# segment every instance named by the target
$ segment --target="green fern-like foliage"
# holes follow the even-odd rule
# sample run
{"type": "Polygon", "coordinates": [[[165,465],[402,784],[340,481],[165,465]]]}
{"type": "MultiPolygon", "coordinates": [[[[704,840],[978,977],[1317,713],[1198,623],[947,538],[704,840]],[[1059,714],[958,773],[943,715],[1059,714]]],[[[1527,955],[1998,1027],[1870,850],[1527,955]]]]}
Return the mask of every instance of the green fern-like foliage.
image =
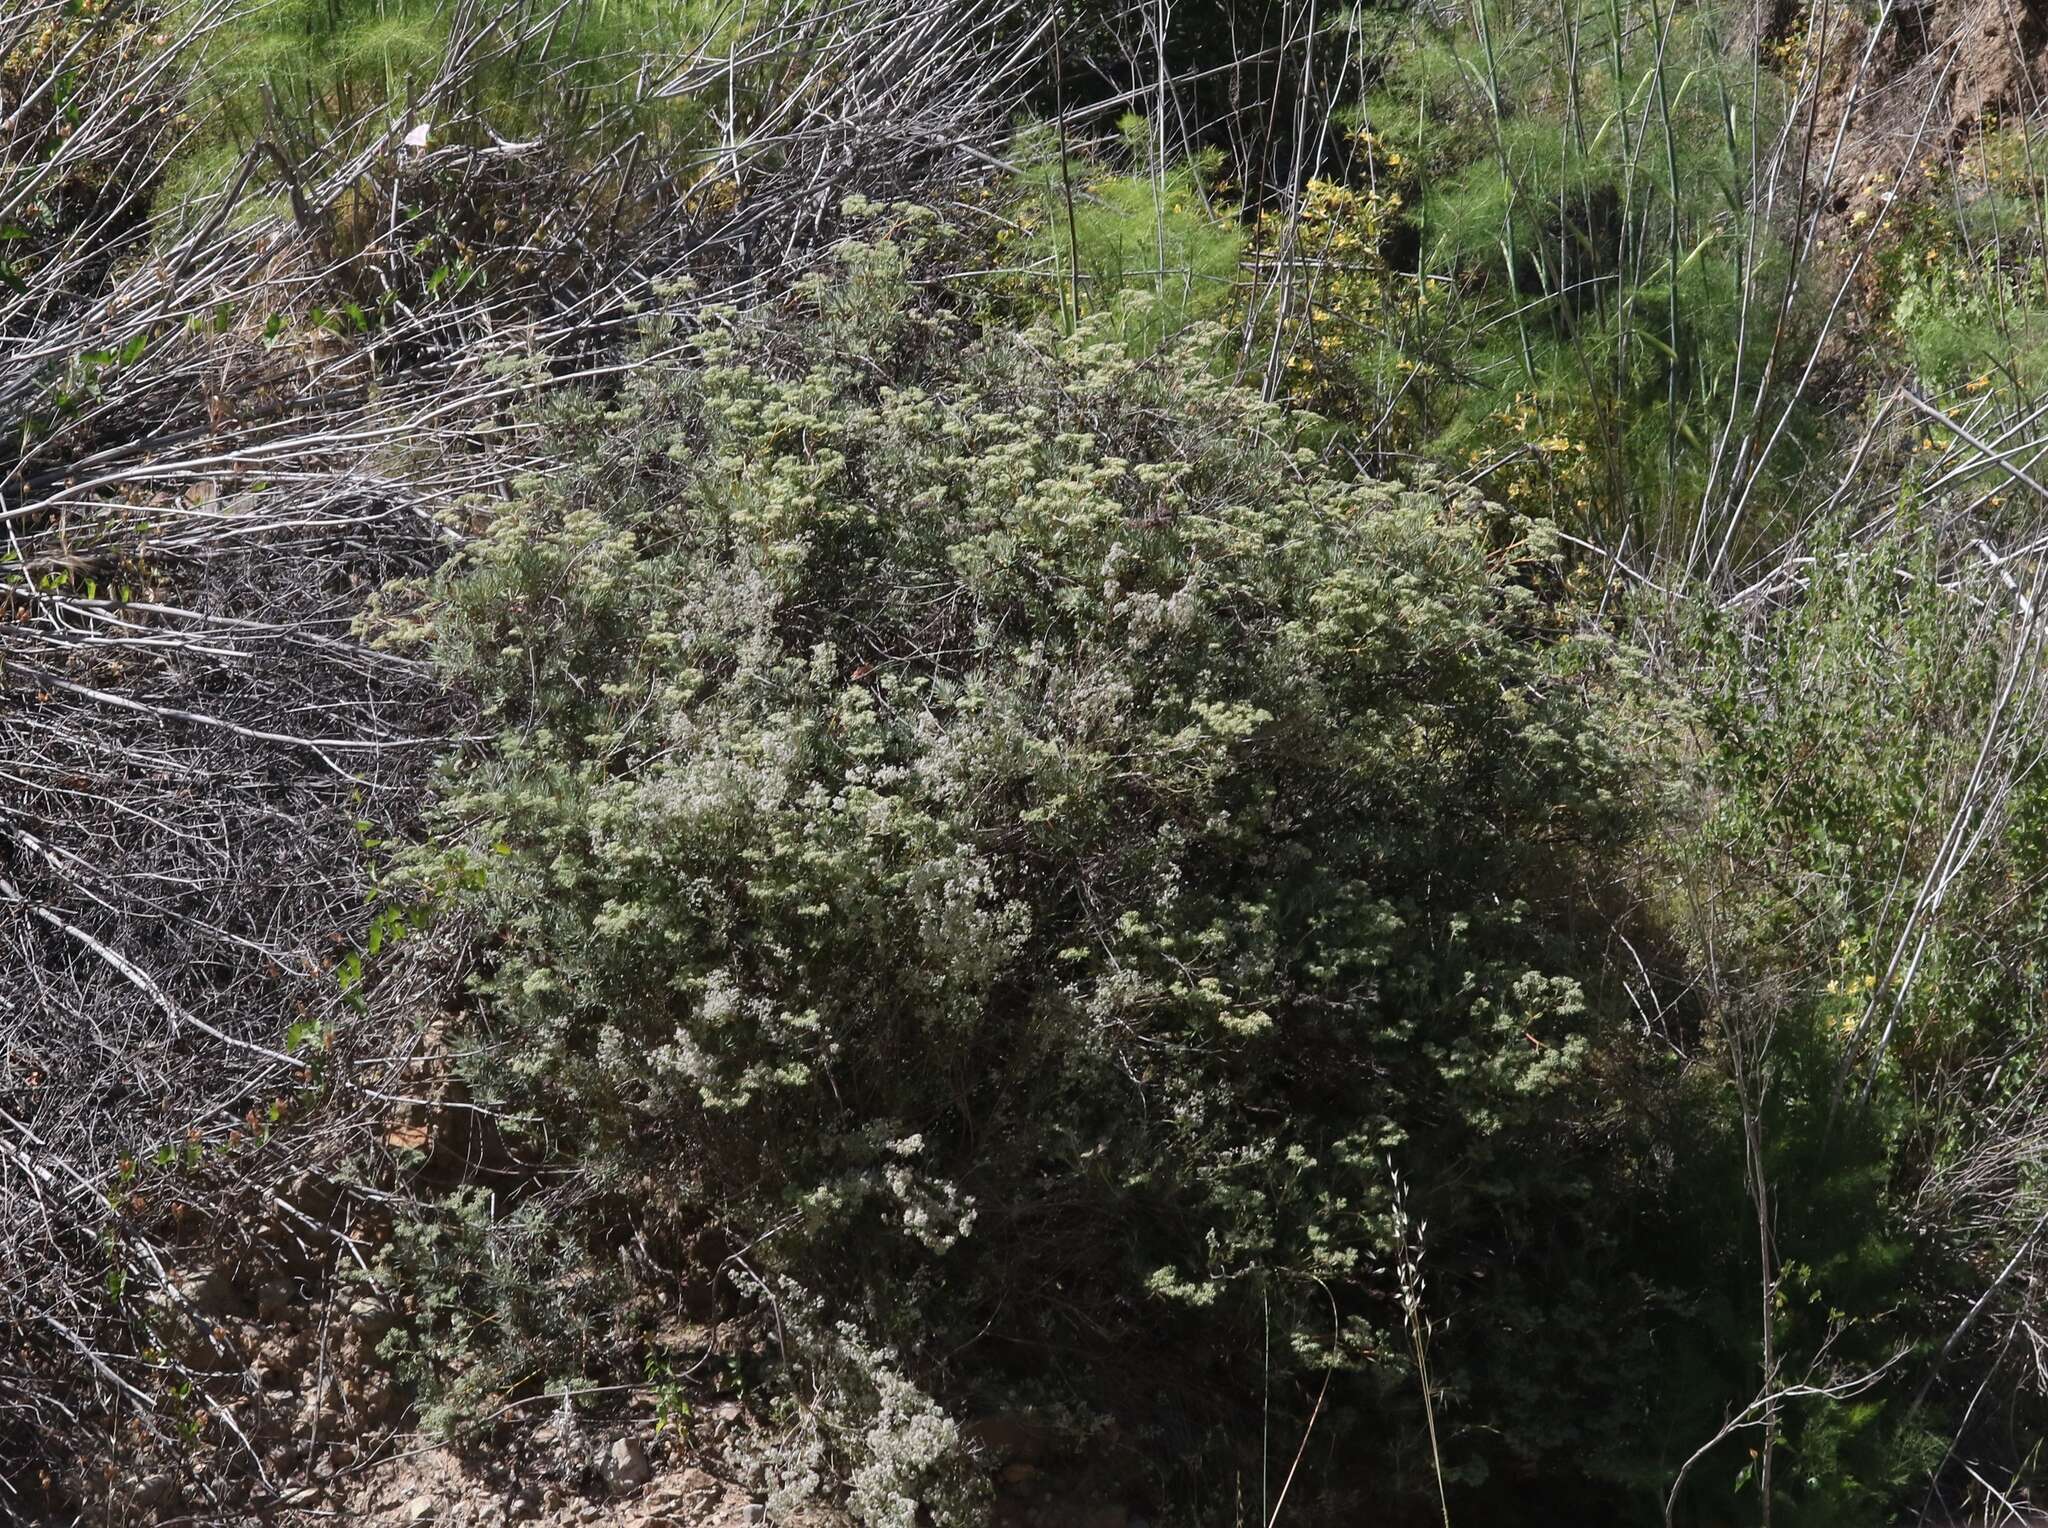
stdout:
{"type": "Polygon", "coordinates": [[[259,140],[277,138],[290,153],[346,154],[419,117],[440,142],[447,128],[429,117],[469,119],[463,131],[475,137],[485,127],[505,138],[538,137],[588,153],[600,153],[636,134],[649,134],[657,144],[686,140],[700,130],[704,114],[697,102],[651,98],[629,86],[645,68],[659,69],[720,37],[732,41],[734,15],[702,0],[576,0],[523,48],[493,51],[493,41],[520,35],[546,11],[525,2],[497,9],[465,44],[491,60],[487,68],[464,68],[460,91],[423,110],[450,57],[454,9],[442,0],[262,0],[215,33],[188,60],[192,92],[204,128],[174,175],[173,196],[186,198],[225,186],[244,151],[259,140]],[[583,126],[599,121],[605,129],[599,139],[577,144],[583,126]]]}
{"type": "Polygon", "coordinates": [[[1019,292],[1026,311],[1057,312],[1069,328],[1087,314],[1107,316],[1134,355],[1153,352],[1193,325],[1218,319],[1235,303],[1243,238],[1228,198],[1218,188],[1222,157],[1214,150],[1162,165],[1148,122],[1135,116],[1124,119],[1117,153],[1062,159],[1056,134],[1041,125],[1019,136],[1012,156],[1025,167],[1017,197],[1018,231],[1005,245],[1021,267],[1007,283],[1019,292]]]}
{"type": "Polygon", "coordinates": [[[1683,551],[1704,513],[1718,526],[1738,501],[1745,547],[1783,531],[1787,504],[1813,459],[1826,399],[1788,384],[1805,369],[1835,280],[1759,191],[1790,95],[1774,54],[1760,70],[1729,43],[1746,23],[1727,3],[1665,9],[1641,0],[1553,5],[1490,0],[1452,15],[1372,13],[1329,21],[1320,48],[1366,59],[1366,88],[1315,128],[1286,184],[1211,187],[1222,161],[1215,146],[1162,175],[1151,126],[1127,121],[1123,141],[1061,170],[1041,135],[1024,211],[1037,307],[1070,314],[1075,297],[1109,311],[1157,289],[1136,338],[1151,346],[1186,322],[1214,316],[1236,329],[1245,345],[1232,364],[1264,387],[1353,427],[1371,458],[1392,463],[1421,455],[1485,475],[1491,494],[1608,542],[1626,535],[1683,551]]]}
{"type": "MultiPolygon", "coordinates": [[[[1727,51],[1737,18],[1726,6],[1685,7],[1668,16],[1634,4],[1545,8],[1492,0],[1457,26],[1419,25],[1367,101],[1373,164],[1411,188],[1407,226],[1416,274],[1445,281],[1459,296],[1413,333],[1429,396],[1414,408],[1414,426],[1436,451],[1461,460],[1505,464],[1493,491],[1526,499],[1612,540],[1625,530],[1689,534],[1691,519],[1758,418],[1769,432],[1790,397],[1765,386],[1773,355],[1804,357],[1806,303],[1780,316],[1790,271],[1782,230],[1761,220],[1748,194],[1759,173],[1754,146],[1776,130],[1780,83],[1727,51]],[[1562,439],[1576,455],[1566,464],[1532,445],[1562,439]]],[[[1798,410],[1766,467],[1773,482],[1789,482],[1805,464],[1806,418],[1798,410]]]]}

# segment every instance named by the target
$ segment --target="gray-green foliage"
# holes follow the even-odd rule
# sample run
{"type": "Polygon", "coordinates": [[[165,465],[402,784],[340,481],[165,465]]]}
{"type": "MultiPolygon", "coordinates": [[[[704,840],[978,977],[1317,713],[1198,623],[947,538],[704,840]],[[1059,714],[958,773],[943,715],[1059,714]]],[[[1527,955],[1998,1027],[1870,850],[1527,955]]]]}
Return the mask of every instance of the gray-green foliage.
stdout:
{"type": "Polygon", "coordinates": [[[784,1280],[773,1296],[782,1340],[802,1370],[806,1403],[787,1428],[743,1460],[767,1494],[771,1515],[792,1511],[821,1494],[843,1488],[846,1508],[866,1528],[918,1528],[926,1522],[956,1528],[982,1520],[989,1500],[988,1481],[966,1450],[960,1426],[931,1395],[900,1372],[894,1351],[874,1347],[850,1321],[831,1321],[817,1298],[784,1280]]]}
{"type": "MultiPolygon", "coordinates": [[[[1404,1428],[1421,1418],[1393,1293],[1390,1157],[1427,1220],[1433,1300],[1480,1270],[1511,1299],[1523,1257],[1584,1196],[1602,1129],[1578,1100],[1606,1015],[1571,908],[1631,828],[1604,692],[1616,684],[1609,649],[1557,613],[1549,532],[1453,488],[1350,480],[1303,446],[1302,423],[1217,379],[1203,334],[1142,361],[1104,329],[981,335],[911,303],[887,245],[853,250],[795,323],[718,322],[555,420],[572,464],[531,483],[403,620],[499,729],[495,743],[446,772],[435,847],[415,867],[490,932],[478,999],[479,1087],[545,1121],[554,1148],[604,1177],[707,1209],[915,1373],[979,1338],[985,1386],[1021,1355],[1070,1350],[1067,1384],[1095,1404],[1151,1403],[1145,1355],[1199,1333],[1204,1359],[1169,1382],[1190,1424],[1229,1423],[1254,1399],[1268,1318],[1278,1408],[1305,1407],[1319,1365],[1378,1371],[1404,1428]]],[[[1518,1339],[1493,1333],[1471,1365],[1445,1351],[1452,1464],[1518,1446],[1520,1422],[1489,1414],[1488,1378],[1518,1339]]]]}
{"type": "Polygon", "coordinates": [[[626,1296],[615,1261],[593,1256],[583,1228],[558,1205],[531,1199],[515,1208],[499,1205],[490,1193],[471,1186],[438,1201],[423,1198],[408,1205],[379,1253],[371,1281],[404,1289],[408,1319],[381,1339],[380,1352],[398,1378],[414,1387],[422,1429],[448,1438],[493,1415],[506,1392],[549,1384],[573,1386],[612,1347],[637,1335],[611,1319],[626,1296]]]}

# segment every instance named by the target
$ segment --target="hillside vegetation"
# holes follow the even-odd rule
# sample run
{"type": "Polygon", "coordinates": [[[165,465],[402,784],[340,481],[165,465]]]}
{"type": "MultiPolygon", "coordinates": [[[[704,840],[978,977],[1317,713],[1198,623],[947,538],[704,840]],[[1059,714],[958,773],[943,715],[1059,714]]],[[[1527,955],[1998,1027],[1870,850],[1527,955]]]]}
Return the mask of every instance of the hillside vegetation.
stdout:
{"type": "Polygon", "coordinates": [[[2024,1521],[2048,1474],[2048,675],[2042,670],[2048,254],[2037,23],[1990,8],[1506,0],[1368,7],[659,0],[21,0],[0,32],[0,1519],[27,1523],[249,1521],[1240,1525],[1582,1521],[1790,1525],[2024,1521]]]}

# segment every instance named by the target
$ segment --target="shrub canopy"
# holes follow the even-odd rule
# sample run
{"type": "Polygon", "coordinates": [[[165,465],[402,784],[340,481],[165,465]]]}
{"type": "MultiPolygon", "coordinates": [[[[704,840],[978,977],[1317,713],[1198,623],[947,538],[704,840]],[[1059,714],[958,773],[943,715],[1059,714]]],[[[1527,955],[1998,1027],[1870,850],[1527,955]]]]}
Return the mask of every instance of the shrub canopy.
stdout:
{"type": "MultiPolygon", "coordinates": [[[[1404,1432],[1423,1420],[1394,1264],[1422,1256],[1424,1317],[1449,1314],[1475,1275],[1512,1311],[1559,1298],[1516,1281],[1538,1246],[1556,1278],[1560,1220],[1585,1211],[1600,1131],[1586,1063],[1607,1022],[1578,909],[1631,828],[1612,720],[1610,652],[1558,615],[1550,534],[1457,488],[1355,480],[1316,453],[1305,421],[1218,380],[1202,335],[1142,361],[1106,332],[989,334],[915,306],[888,246],[854,249],[797,324],[717,323],[559,420],[578,465],[522,491],[414,616],[503,731],[448,778],[432,874],[497,935],[480,989],[486,1090],[537,1115],[567,1153],[660,1204],[718,1215],[773,1266],[935,1374],[950,1360],[988,1389],[1017,1379],[1179,1432],[1242,1420],[1271,1361],[1277,1407],[1305,1410],[1327,1362],[1378,1377],[1404,1432]]],[[[1479,1471],[1487,1454],[1573,1442],[1554,1415],[1483,1414],[1534,1380],[1512,1321],[1442,1358],[1455,1466],[1479,1471]]],[[[1555,1319],[1596,1328],[1595,1298],[1555,1319]]]]}

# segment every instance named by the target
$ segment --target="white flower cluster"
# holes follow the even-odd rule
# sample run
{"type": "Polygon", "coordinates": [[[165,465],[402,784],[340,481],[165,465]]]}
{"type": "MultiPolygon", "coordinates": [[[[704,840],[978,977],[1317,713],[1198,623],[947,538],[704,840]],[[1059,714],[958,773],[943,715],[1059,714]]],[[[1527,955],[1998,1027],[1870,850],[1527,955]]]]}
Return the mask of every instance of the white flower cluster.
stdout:
{"type": "Polygon", "coordinates": [[[960,1193],[955,1183],[918,1174],[910,1163],[925,1150],[925,1140],[920,1132],[883,1142],[883,1148],[898,1159],[884,1164],[880,1175],[899,1212],[902,1228],[932,1252],[944,1253],[970,1233],[977,1214],[974,1198],[960,1193]]]}

